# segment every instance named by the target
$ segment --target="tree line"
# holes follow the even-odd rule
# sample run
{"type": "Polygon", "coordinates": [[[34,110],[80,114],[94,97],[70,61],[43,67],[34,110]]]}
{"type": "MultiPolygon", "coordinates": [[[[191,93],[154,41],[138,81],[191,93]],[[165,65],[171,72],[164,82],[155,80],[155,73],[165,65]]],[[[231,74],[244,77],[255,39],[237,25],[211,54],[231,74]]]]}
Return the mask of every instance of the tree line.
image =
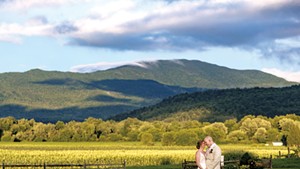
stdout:
{"type": "Polygon", "coordinates": [[[248,115],[239,120],[235,118],[230,119],[223,122],[216,122],[212,123],[206,122],[201,122],[194,120],[186,120],[182,119],[181,121],[176,120],[156,121],[142,121],[135,118],[130,118],[120,121],[109,120],[105,121],[101,119],[89,118],[82,122],[74,121],[66,122],[58,121],[55,123],[47,123],[37,122],[33,119],[16,119],[13,117],[0,118],[0,137],[2,142],[19,142],[23,141],[34,142],[68,142],[72,141],[76,142],[85,141],[140,141],[145,144],[151,145],[155,142],[161,142],[164,146],[175,145],[194,145],[196,141],[208,135],[212,136],[216,142],[223,143],[265,143],[275,141],[281,141],[285,144],[292,145],[300,145],[300,116],[293,114],[289,114],[284,116],[277,116],[270,118],[263,116],[258,116],[248,115]]]}
{"type": "Polygon", "coordinates": [[[290,87],[276,88],[248,88],[240,89],[238,88],[234,89],[208,90],[203,92],[187,93],[174,96],[165,99],[160,103],[150,106],[137,109],[129,113],[123,113],[112,118],[115,120],[122,120],[128,117],[135,117],[139,119],[146,120],[154,119],[161,120],[167,117],[173,116],[174,113],[181,112],[187,112],[194,109],[205,109],[209,112],[204,112],[200,121],[208,121],[212,122],[217,121],[224,121],[233,117],[240,119],[247,115],[254,115],[256,116],[261,115],[271,117],[296,113],[294,114],[300,115],[300,85],[295,85],[290,87]]]}

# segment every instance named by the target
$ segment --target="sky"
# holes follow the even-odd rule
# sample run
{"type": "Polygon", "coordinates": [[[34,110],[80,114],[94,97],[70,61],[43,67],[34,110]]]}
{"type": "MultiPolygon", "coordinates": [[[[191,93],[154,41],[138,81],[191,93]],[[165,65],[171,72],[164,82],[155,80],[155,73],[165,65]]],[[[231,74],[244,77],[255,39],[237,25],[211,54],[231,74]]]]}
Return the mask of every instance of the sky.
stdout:
{"type": "Polygon", "coordinates": [[[300,0],[262,0],[258,1],[246,0],[108,0],[0,0],[0,73],[9,72],[23,72],[37,68],[52,71],[90,72],[142,61],[182,59],[199,60],[235,69],[256,69],[282,77],[290,81],[300,81],[300,0]]]}

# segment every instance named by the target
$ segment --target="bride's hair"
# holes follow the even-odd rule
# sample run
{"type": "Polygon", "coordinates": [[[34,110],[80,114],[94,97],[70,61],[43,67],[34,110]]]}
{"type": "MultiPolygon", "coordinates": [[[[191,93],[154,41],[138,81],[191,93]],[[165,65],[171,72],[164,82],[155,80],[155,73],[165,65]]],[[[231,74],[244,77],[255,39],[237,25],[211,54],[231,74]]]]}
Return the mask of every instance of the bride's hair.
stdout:
{"type": "Polygon", "coordinates": [[[198,142],[197,140],[196,148],[199,149],[200,149],[201,145],[204,141],[205,140],[199,140],[198,142]]]}

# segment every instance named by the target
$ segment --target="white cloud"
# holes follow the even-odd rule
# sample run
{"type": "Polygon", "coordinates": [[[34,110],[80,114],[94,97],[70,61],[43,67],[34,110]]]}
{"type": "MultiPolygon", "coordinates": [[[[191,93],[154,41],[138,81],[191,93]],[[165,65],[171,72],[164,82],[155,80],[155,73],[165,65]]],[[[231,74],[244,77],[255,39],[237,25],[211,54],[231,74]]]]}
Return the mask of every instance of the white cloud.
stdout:
{"type": "Polygon", "coordinates": [[[261,70],[265,72],[266,72],[285,79],[288,81],[299,82],[300,84],[300,71],[285,71],[274,68],[265,68],[261,70]]]}
{"type": "Polygon", "coordinates": [[[100,62],[92,64],[77,65],[77,66],[72,67],[70,71],[73,72],[77,72],[84,73],[93,72],[101,70],[106,70],[108,69],[117,67],[125,65],[134,65],[142,67],[147,67],[141,62],[130,62],[126,61],[128,62],[100,62]]]}
{"type": "MultiPolygon", "coordinates": [[[[75,66],[70,69],[71,72],[77,72],[84,73],[93,72],[101,70],[105,70],[122,66],[129,65],[136,66],[144,68],[147,68],[156,67],[159,60],[151,59],[147,59],[143,61],[132,61],[114,62],[100,62],[92,64],[88,64],[80,65],[75,66]]],[[[175,59],[171,61],[179,65],[184,66],[184,63],[181,62],[181,60],[175,59]]]]}
{"type": "Polygon", "coordinates": [[[3,35],[0,34],[0,41],[5,42],[7,42],[17,44],[21,44],[22,43],[22,39],[18,37],[11,35],[13,36],[3,35]]]}
{"type": "Polygon", "coordinates": [[[3,9],[10,10],[18,11],[21,10],[27,10],[33,8],[48,7],[59,6],[73,1],[75,0],[9,0],[11,1],[6,1],[2,2],[1,8],[2,7],[3,9]]]}
{"type": "Polygon", "coordinates": [[[23,25],[15,23],[10,24],[6,23],[0,23],[0,41],[3,41],[15,43],[20,43],[23,36],[50,36],[54,33],[51,33],[53,28],[53,26],[47,24],[43,25],[23,25]]]}

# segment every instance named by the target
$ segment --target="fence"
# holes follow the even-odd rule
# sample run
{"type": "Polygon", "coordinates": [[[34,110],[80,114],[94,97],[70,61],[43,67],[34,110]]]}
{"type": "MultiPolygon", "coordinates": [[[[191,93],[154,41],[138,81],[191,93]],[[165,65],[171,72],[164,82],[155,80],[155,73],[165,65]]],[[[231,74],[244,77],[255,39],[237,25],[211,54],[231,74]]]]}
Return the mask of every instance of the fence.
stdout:
{"type": "MultiPolygon", "coordinates": [[[[267,168],[272,169],[272,156],[271,154],[270,158],[264,159],[258,159],[249,161],[250,168],[267,168]]],[[[239,169],[240,167],[240,160],[232,160],[224,161],[224,156],[221,156],[220,168],[224,168],[224,166],[227,166],[229,168],[234,168],[239,169]]],[[[182,169],[193,169],[197,168],[196,162],[194,161],[188,161],[184,160],[184,162],[182,164],[182,169]]]]}
{"type": "Polygon", "coordinates": [[[108,169],[126,169],[126,160],[123,161],[125,162],[118,164],[85,164],[87,163],[81,164],[45,164],[47,163],[41,164],[5,164],[4,162],[0,165],[2,169],[9,168],[44,168],[42,169],[51,168],[68,168],[66,167],[73,168],[82,168],[87,169],[91,168],[108,169]]]}

